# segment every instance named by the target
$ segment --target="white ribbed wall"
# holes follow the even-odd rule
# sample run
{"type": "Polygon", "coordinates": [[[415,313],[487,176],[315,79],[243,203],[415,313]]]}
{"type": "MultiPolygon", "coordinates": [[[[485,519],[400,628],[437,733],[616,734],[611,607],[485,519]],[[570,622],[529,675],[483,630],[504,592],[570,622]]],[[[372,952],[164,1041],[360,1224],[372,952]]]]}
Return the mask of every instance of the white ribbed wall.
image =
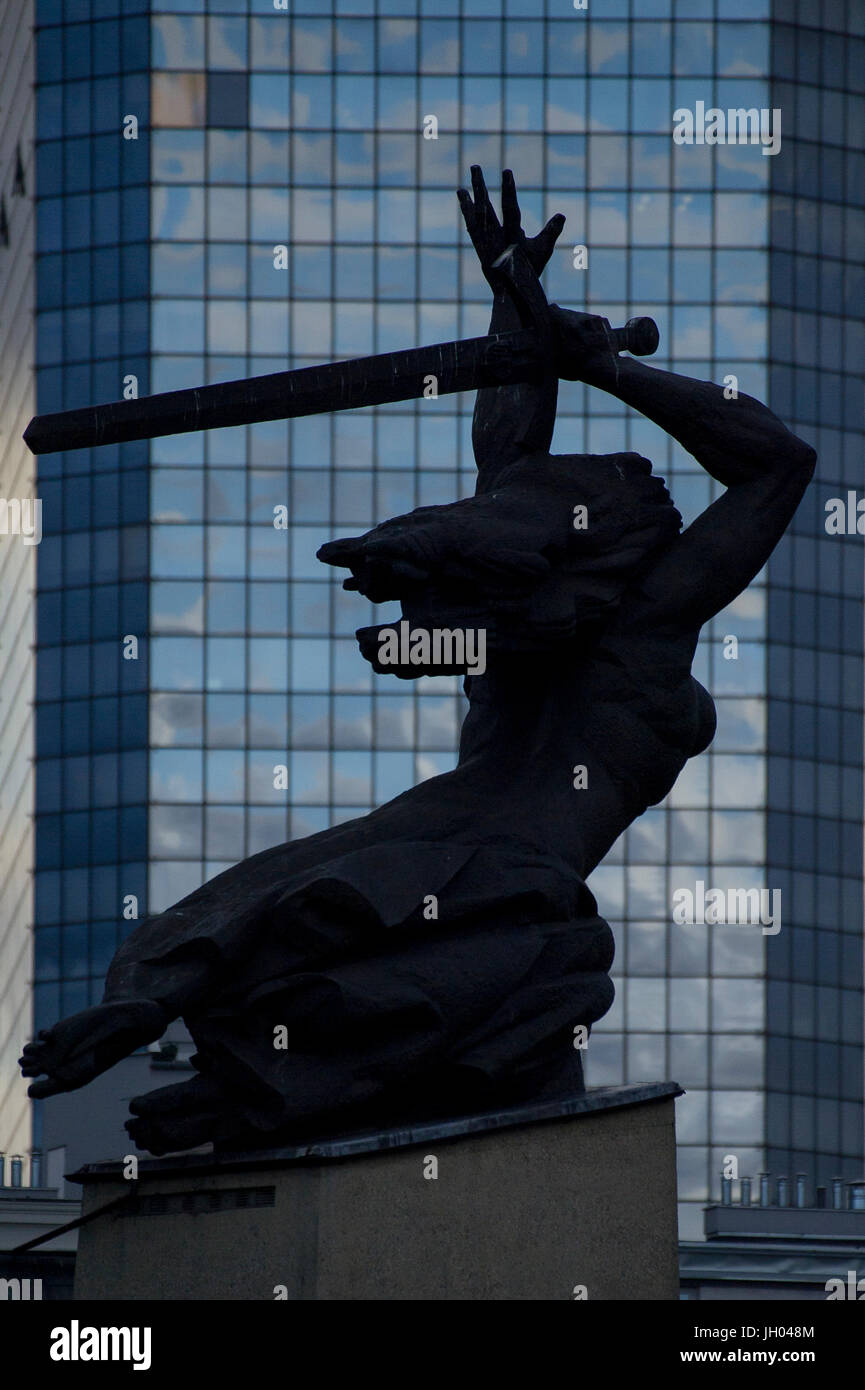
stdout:
{"type": "MultiPolygon", "coordinates": [[[[0,535],[0,1151],[26,1154],[31,1142],[30,1106],[16,1060],[31,1031],[32,935],[34,672],[33,655],[37,548],[12,535],[0,535]]],[[[0,498],[35,498],[35,461],[20,437],[35,409],[35,340],[34,295],[35,276],[33,32],[34,10],[32,0],[0,0],[0,184],[9,223],[10,246],[0,246],[0,498]],[[25,171],[26,197],[14,193],[16,146],[20,148],[25,171]]]]}

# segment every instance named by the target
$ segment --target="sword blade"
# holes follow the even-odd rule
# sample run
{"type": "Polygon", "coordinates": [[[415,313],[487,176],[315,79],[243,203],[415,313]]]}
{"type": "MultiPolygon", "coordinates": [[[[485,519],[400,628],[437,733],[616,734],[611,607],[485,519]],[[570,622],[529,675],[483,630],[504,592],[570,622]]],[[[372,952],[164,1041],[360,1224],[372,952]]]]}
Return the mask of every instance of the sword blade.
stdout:
{"type": "Polygon", "coordinates": [[[22,437],[35,455],[203,430],[395,402],[423,396],[434,376],[438,395],[539,379],[545,371],[535,335],[530,329],[504,333],[310,367],[33,417],[22,437]]]}

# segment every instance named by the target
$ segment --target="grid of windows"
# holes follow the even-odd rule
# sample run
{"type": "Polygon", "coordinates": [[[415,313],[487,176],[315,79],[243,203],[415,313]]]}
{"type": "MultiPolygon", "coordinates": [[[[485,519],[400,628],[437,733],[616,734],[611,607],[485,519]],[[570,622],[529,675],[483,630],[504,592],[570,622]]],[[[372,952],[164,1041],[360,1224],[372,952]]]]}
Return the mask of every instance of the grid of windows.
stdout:
{"type": "Polygon", "coordinates": [[[777,160],[772,184],[771,397],[775,409],[819,449],[820,474],[769,567],[769,628],[768,861],[789,905],[788,929],[770,942],[768,955],[767,1130],[770,1170],[811,1172],[824,1184],[839,1172],[851,1177],[861,1170],[863,1050],[862,786],[863,576],[861,536],[827,535],[826,501],[861,488],[863,449],[863,365],[865,334],[861,314],[865,285],[865,42],[834,31],[829,15],[811,15],[806,27],[780,23],[773,32],[773,103],[796,113],[784,161],[777,160]]]}
{"type": "MultiPolygon", "coordinates": [[[[145,906],[146,848],[148,644],[142,641],[136,660],[124,657],[124,637],[146,635],[148,624],[148,449],[143,443],[40,456],[37,484],[43,505],[43,539],[38,549],[34,1016],[37,1030],[99,999],[105,971],[138,903],[145,906]]],[[[149,31],[145,0],[93,4],[91,21],[84,6],[40,0],[37,9],[37,348],[37,403],[40,414],[120,397],[135,378],[140,395],[148,391],[149,31]],[[123,134],[130,113],[138,120],[137,140],[123,134]]]]}
{"type": "MultiPolygon", "coordinates": [[[[68,382],[68,404],[113,396],[140,332],[141,390],[159,391],[486,332],[489,298],[452,196],[471,164],[514,169],[527,226],[561,210],[569,221],[545,278],[548,298],[620,321],[651,313],[662,331],[657,365],[719,382],[731,374],[834,461],[838,488],[852,486],[862,424],[844,368],[862,360],[859,325],[843,314],[861,282],[862,92],[865,4],[832,0],[774,17],[768,0],[606,0],[602,17],[538,0],[343,0],[331,8],[295,0],[276,13],[271,0],[162,0],[123,84],[122,109],[150,112],[135,155],[149,162],[139,191],[124,149],[116,206],[94,182],[82,213],[71,188],[45,186],[45,311],[57,313],[56,285],[82,284],[81,316],[47,323],[45,382],[68,382]],[[674,145],[670,132],[673,109],[782,108],[782,154],[769,158],[752,145],[674,145]],[[122,326],[100,309],[105,277],[93,233],[98,228],[128,287],[110,312],[144,316],[123,321],[124,363],[92,364],[83,345],[122,326]]],[[[679,1109],[683,1235],[701,1236],[700,1206],[714,1189],[721,1154],[736,1152],[743,1174],[792,1154],[812,1173],[816,1154],[843,1172],[861,1151],[861,843],[861,639],[861,556],[855,541],[824,537],[818,483],[769,569],[705,631],[693,670],[718,703],[718,733],[710,752],[689,764],[669,798],[630,828],[592,880],[617,939],[617,1003],[593,1033],[587,1066],[591,1085],[676,1076],[689,1090],[679,1109]],[[782,888],[782,932],[672,925],[671,894],[700,880],[716,888],[782,888]],[[830,1039],[820,1031],[828,1008],[839,1021],[830,1039]]],[[[449,678],[403,684],[372,677],[352,636],[374,613],[313,558],[321,541],[472,490],[471,396],[456,397],[152,441],[146,519],[140,609],[122,618],[123,631],[147,631],[148,721],[132,717],[138,738],[149,739],[147,909],[159,910],[242,856],[354,816],[453,763],[463,697],[449,678]]],[[[609,397],[563,382],[554,449],[598,453],[634,448],[666,475],[686,523],[712,500],[717,486],[662,432],[609,397]]],[[[101,125],[88,136],[55,124],[43,138],[58,169],[100,168],[101,125]]],[[[61,111],[62,71],[83,75],[59,40],[40,88],[61,111]]],[[[143,761],[106,772],[131,788],[143,761]]],[[[107,449],[91,465],[108,475],[107,449]]]]}

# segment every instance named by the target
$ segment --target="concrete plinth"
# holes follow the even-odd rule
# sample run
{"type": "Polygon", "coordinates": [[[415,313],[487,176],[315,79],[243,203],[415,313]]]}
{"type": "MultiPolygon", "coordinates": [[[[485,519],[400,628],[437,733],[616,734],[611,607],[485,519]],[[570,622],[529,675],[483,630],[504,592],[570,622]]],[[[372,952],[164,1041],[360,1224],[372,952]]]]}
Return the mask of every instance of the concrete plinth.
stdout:
{"type": "Polygon", "coordinates": [[[124,1203],[81,1227],[75,1282],[76,1299],[239,1300],[517,1300],[666,1300],[678,1298],[674,1099],[682,1091],[675,1083],[597,1089],[573,1098],[390,1131],[368,1132],[291,1148],[216,1156],[199,1154],[139,1162],[137,1183],[124,1181],[120,1162],[88,1165],[69,1178],[84,1185],[83,1216],[121,1197],[124,1203]]]}

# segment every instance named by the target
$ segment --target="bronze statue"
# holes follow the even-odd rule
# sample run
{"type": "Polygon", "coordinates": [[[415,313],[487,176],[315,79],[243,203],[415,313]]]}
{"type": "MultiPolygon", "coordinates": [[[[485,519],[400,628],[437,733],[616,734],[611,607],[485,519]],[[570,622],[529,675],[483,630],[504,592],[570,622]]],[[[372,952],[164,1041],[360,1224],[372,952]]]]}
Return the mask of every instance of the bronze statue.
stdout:
{"type": "MultiPolygon", "coordinates": [[[[564,223],[557,216],[533,239],[523,233],[513,178],[504,173],[500,225],[478,169],[473,170],[474,197],[459,191],[465,221],[494,294],[491,334],[509,334],[533,322],[545,341],[545,369],[516,382],[501,349],[501,384],[479,390],[472,433],[479,478],[474,497],[396,517],[359,538],[325,544],[319,558],[351,570],[346,584],[376,601],[398,600],[412,629],[484,630],[487,668],[464,682],[469,703],[456,769],[415,786],[371,814],[245,860],[131,931],[111,963],[102,1004],[61,1021],[25,1047],[21,1065],[35,1097],[80,1087],[182,1016],[197,1046],[195,1078],[135,1099],[127,1128],[138,1146],[159,1154],[208,1142],[235,1149],[550,1097],[583,1087],[574,1029],[599,1019],[612,1004],[613,937],[584,881],[631,822],[668,793],[687,760],[708,748],[716,728],[713,701],[689,673],[701,626],[751,583],[781,538],[812,476],[816,455],[757,400],[618,356],[619,343],[603,318],[547,306],[538,280],[564,223]],[[663,482],[638,454],[550,456],[558,377],[587,382],[634,407],[673,436],[727,491],[685,530],[663,482]]],[[[380,663],[381,628],[360,631],[361,649],[376,667],[408,678],[443,668],[380,663]]]]}

